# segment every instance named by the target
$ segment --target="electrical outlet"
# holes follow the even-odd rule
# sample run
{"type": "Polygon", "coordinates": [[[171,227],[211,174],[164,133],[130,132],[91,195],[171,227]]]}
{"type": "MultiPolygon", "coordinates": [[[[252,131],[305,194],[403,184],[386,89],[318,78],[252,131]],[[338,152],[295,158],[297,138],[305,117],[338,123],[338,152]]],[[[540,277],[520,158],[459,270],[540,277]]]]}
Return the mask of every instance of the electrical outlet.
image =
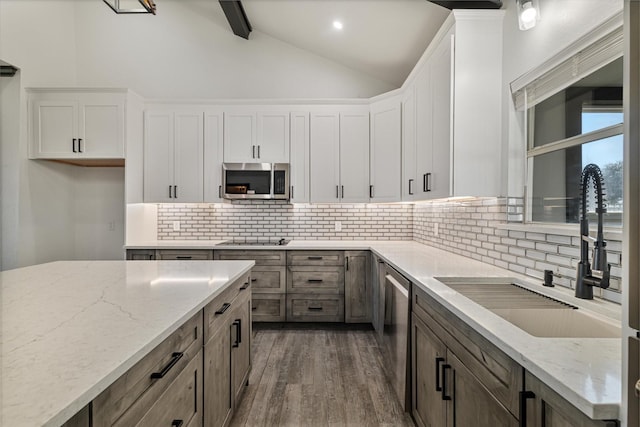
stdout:
{"type": "Polygon", "coordinates": [[[435,236],[438,236],[439,234],[439,225],[438,223],[434,223],[433,232],[435,236]]]}
{"type": "Polygon", "coordinates": [[[340,221],[336,221],[334,225],[334,230],[338,232],[341,231],[342,231],[342,225],[340,221]]]}
{"type": "Polygon", "coordinates": [[[173,231],[180,231],[180,221],[173,221],[173,231]]]}

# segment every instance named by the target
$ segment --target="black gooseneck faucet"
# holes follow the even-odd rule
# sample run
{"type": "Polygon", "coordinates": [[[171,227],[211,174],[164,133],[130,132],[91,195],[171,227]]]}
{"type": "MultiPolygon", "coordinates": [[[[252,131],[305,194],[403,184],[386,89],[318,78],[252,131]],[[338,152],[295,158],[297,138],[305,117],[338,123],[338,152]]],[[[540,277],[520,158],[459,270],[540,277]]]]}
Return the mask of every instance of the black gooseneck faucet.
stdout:
{"type": "Polygon", "coordinates": [[[582,170],[581,187],[581,218],[580,222],[581,244],[581,258],[577,268],[577,276],[575,296],[582,299],[593,299],[593,285],[605,289],[609,287],[610,271],[611,266],[607,263],[606,244],[603,237],[603,216],[606,211],[606,206],[604,202],[604,189],[603,176],[599,167],[594,164],[589,164],[582,170]],[[587,216],[587,194],[589,181],[593,182],[597,200],[596,210],[598,221],[597,236],[596,240],[589,236],[589,226],[587,216]],[[589,263],[589,240],[594,242],[592,265],[589,263]],[[592,270],[602,272],[602,277],[592,276],[592,270]]]}

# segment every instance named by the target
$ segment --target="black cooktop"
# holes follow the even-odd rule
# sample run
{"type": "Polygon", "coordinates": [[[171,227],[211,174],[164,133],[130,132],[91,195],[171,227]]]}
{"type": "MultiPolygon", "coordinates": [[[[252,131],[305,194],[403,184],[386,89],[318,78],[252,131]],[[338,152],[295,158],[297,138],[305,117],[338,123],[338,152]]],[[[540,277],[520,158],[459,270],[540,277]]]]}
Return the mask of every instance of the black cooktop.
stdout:
{"type": "Polygon", "coordinates": [[[222,243],[218,244],[218,246],[284,246],[288,244],[289,240],[282,239],[275,241],[226,241],[222,243]]]}

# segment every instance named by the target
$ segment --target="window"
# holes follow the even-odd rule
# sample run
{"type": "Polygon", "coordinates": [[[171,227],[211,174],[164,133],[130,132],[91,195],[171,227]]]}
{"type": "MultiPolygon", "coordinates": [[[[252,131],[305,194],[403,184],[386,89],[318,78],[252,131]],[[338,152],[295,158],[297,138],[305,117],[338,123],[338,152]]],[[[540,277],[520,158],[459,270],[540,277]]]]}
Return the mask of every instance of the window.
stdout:
{"type": "MultiPolygon", "coordinates": [[[[622,80],[623,60],[621,57],[533,106],[527,110],[528,160],[528,187],[527,214],[528,220],[536,222],[579,223],[580,207],[581,175],[583,167],[591,163],[598,165],[603,172],[608,213],[604,215],[606,226],[622,226],[622,174],[623,140],[622,80]]],[[[594,194],[588,194],[589,211],[593,213],[594,194]]]]}

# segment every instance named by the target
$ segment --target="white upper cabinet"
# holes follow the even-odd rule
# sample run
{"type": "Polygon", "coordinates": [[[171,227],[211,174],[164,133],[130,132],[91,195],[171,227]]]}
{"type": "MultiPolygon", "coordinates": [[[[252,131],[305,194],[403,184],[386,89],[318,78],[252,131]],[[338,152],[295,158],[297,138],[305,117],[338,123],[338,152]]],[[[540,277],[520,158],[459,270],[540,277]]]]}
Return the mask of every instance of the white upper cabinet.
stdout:
{"type": "Polygon", "coordinates": [[[369,201],[369,107],[334,106],[311,114],[311,158],[310,162],[311,174],[311,189],[310,200],[315,203],[330,202],[342,202],[365,203],[369,201]]]}
{"type": "Polygon", "coordinates": [[[448,27],[441,28],[441,34],[428,49],[415,74],[414,80],[405,88],[402,104],[403,111],[402,138],[403,158],[402,199],[407,201],[443,198],[453,196],[502,196],[501,87],[502,26],[504,11],[469,11],[455,10],[448,27]]]}
{"type": "Polygon", "coordinates": [[[310,118],[308,112],[292,112],[290,120],[290,199],[292,203],[309,203],[310,166],[310,118]]]}
{"type": "Polygon", "coordinates": [[[128,94],[127,90],[113,91],[96,91],[33,89],[28,91],[29,97],[29,124],[30,158],[41,159],[66,159],[71,160],[94,159],[124,159],[125,151],[125,109],[128,94]]]}
{"type": "Polygon", "coordinates": [[[401,108],[402,100],[400,96],[398,96],[371,104],[370,155],[370,166],[369,170],[370,198],[370,202],[393,202],[401,200],[401,119],[401,108]]]}
{"type": "Polygon", "coordinates": [[[416,192],[417,170],[416,123],[416,85],[413,83],[405,89],[402,97],[401,106],[401,116],[402,120],[401,131],[402,174],[401,183],[401,200],[406,201],[417,200],[416,192]]]}
{"type": "Polygon", "coordinates": [[[222,202],[222,173],[223,151],[223,143],[224,115],[221,109],[207,109],[204,114],[204,202],[222,202]]]}
{"type": "Polygon", "coordinates": [[[144,142],[144,202],[170,202],[193,203],[203,201],[203,134],[203,111],[176,110],[158,111],[145,111],[144,142]]]}
{"type": "Polygon", "coordinates": [[[338,202],[340,198],[339,188],[340,182],[340,114],[335,110],[323,112],[312,112],[310,122],[310,201],[315,203],[330,202],[338,202]]]}
{"type": "Polygon", "coordinates": [[[369,130],[370,126],[369,109],[365,108],[356,108],[352,111],[340,112],[340,202],[369,203],[369,130]]]}
{"type": "Polygon", "coordinates": [[[258,110],[253,106],[226,108],[224,116],[224,161],[236,163],[289,163],[290,140],[289,117],[289,110],[265,108],[258,110]]]}

